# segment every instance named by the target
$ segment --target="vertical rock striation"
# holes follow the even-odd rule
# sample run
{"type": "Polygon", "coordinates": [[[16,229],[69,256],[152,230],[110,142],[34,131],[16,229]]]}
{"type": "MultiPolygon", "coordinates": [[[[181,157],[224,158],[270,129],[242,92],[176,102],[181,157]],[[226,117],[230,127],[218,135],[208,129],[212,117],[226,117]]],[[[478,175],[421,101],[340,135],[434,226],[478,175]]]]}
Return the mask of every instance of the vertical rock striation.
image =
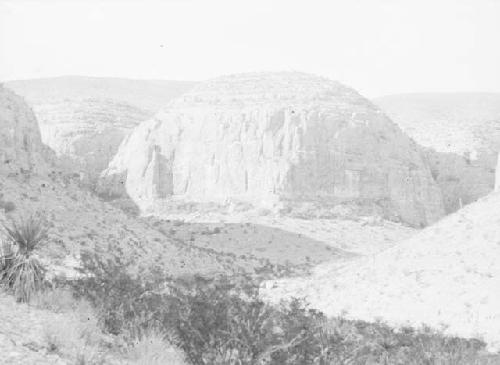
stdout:
{"type": "Polygon", "coordinates": [[[442,199],[428,167],[422,159],[417,146],[375,106],[352,89],[327,79],[306,74],[283,72],[245,74],[222,77],[201,84],[191,92],[173,101],[152,119],[139,125],[122,143],[117,154],[102,175],[99,188],[100,192],[110,195],[127,194],[144,209],[160,199],[180,199],[189,201],[226,203],[232,201],[249,203],[255,206],[277,207],[296,206],[304,203],[332,207],[338,205],[369,208],[384,215],[416,225],[425,225],[438,219],[443,214],[442,199]]]}
{"type": "Polygon", "coordinates": [[[45,172],[46,168],[46,158],[49,157],[49,151],[42,143],[38,124],[32,111],[22,98],[0,85],[0,173],[9,174],[15,174],[37,172],[45,172]]]}

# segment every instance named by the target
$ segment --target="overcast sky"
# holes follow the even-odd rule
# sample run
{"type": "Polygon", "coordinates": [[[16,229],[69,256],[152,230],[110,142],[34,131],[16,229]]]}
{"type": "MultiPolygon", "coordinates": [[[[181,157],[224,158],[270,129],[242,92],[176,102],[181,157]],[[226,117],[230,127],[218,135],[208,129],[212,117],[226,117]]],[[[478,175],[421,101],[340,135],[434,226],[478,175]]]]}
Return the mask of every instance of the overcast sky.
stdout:
{"type": "Polygon", "coordinates": [[[202,80],[224,74],[248,71],[281,70],[297,70],[323,75],[347,84],[369,97],[405,92],[448,91],[500,91],[500,0],[282,0],[203,0],[123,1],[75,0],[53,1],[0,0],[0,80],[6,80],[68,75],[108,76],[153,79],[202,80]]]}

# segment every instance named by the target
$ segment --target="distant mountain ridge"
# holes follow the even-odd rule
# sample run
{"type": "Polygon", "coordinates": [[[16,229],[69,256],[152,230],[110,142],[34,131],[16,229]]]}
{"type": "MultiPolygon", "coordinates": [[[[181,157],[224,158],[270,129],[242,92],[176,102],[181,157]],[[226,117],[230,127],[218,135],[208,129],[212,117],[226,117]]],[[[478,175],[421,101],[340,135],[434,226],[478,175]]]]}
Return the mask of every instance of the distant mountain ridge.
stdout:
{"type": "Polygon", "coordinates": [[[101,77],[71,76],[61,76],[62,77],[7,81],[4,85],[24,97],[30,105],[69,99],[103,98],[130,104],[134,106],[154,113],[172,99],[191,89],[197,83],[190,81],[147,80],[101,77]]]}
{"type": "Polygon", "coordinates": [[[467,152],[471,153],[484,148],[492,148],[489,146],[485,146],[481,137],[476,132],[485,122],[500,121],[500,93],[464,93],[414,93],[390,95],[373,99],[375,103],[383,109],[388,115],[392,119],[419,144],[423,146],[432,148],[439,152],[449,152],[462,154],[467,152]]]}

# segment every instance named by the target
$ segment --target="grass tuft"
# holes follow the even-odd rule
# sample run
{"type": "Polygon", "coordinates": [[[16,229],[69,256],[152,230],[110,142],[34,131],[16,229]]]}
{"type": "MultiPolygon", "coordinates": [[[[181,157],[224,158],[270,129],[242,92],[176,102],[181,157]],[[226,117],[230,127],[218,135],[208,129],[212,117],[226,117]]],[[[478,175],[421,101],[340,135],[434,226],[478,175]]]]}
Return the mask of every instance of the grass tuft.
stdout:
{"type": "Polygon", "coordinates": [[[143,330],[127,350],[128,355],[133,365],[162,365],[166,364],[173,365],[185,365],[186,363],[183,353],[173,345],[171,340],[159,330],[155,328],[143,330]]]}

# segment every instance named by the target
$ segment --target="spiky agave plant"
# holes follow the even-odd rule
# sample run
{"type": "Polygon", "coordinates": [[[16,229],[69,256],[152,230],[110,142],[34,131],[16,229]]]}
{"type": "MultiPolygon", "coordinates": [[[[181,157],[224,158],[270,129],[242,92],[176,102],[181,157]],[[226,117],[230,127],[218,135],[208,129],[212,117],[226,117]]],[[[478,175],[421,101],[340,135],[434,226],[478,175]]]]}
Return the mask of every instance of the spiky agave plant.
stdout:
{"type": "Polygon", "coordinates": [[[24,302],[28,302],[33,294],[41,289],[44,281],[45,273],[45,269],[43,265],[34,254],[35,249],[47,240],[48,236],[45,221],[32,215],[27,218],[22,218],[17,221],[13,220],[10,224],[4,224],[3,228],[8,246],[11,248],[5,251],[10,251],[9,256],[4,258],[4,264],[1,269],[0,278],[3,284],[13,290],[17,301],[24,302]]]}

